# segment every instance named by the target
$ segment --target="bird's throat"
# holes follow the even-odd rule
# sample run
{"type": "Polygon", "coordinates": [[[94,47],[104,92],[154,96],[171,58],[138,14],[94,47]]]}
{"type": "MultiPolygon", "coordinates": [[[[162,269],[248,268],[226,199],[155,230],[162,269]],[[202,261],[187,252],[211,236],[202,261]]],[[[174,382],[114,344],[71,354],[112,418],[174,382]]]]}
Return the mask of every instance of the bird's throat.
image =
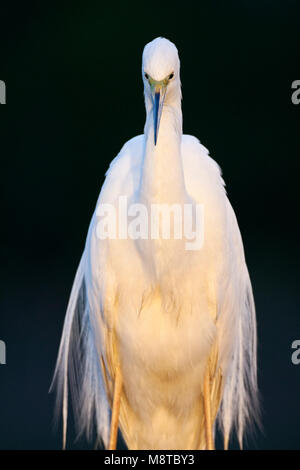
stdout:
{"type": "Polygon", "coordinates": [[[154,130],[152,108],[147,114],[145,129],[145,143],[143,159],[143,164],[140,183],[140,190],[139,199],[145,202],[150,203],[172,204],[176,203],[180,204],[184,202],[186,194],[185,190],[184,177],[181,153],[182,125],[182,120],[181,109],[173,106],[165,106],[162,113],[156,145],[154,145],[154,130]]]}

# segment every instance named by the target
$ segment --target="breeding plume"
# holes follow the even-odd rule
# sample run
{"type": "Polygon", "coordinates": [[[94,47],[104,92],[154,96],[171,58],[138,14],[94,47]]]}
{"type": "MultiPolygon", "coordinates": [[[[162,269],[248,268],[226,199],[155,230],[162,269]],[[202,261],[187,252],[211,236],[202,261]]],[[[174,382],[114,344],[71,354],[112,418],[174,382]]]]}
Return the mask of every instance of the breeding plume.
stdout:
{"type": "Polygon", "coordinates": [[[245,261],[242,241],[234,212],[227,198],[219,167],[196,137],[182,134],[180,64],[176,46],[165,38],[158,38],[146,45],[143,53],[142,70],[146,111],[144,133],[128,141],[110,165],[90,225],[83,254],[75,278],[67,310],[54,379],[63,416],[63,440],[66,444],[68,397],[70,391],[77,429],[107,448],[114,449],[119,429],[129,449],[213,449],[216,429],[223,433],[225,449],[234,430],[242,447],[244,430],[258,413],[256,367],[256,319],[251,285],[245,261]]]}

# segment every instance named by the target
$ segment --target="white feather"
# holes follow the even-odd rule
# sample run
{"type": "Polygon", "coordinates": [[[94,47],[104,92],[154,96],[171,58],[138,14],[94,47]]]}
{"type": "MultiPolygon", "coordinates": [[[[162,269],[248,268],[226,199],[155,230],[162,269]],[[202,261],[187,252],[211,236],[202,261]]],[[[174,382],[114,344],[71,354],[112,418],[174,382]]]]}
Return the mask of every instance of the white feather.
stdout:
{"type": "Polygon", "coordinates": [[[235,215],[227,198],[219,167],[195,137],[181,134],[181,121],[179,62],[175,46],[163,39],[158,39],[145,48],[143,68],[164,74],[174,71],[175,77],[167,93],[160,125],[157,147],[153,146],[153,122],[151,98],[145,81],[145,98],[147,113],[145,132],[126,143],[117,158],[111,163],[90,225],[85,248],[75,279],[68,307],[55,373],[58,389],[58,398],[62,401],[65,445],[68,393],[70,387],[79,432],[87,431],[90,437],[95,422],[97,439],[108,445],[111,393],[116,360],[120,361],[124,386],[123,398],[121,404],[120,426],[129,448],[168,449],[202,447],[200,436],[203,425],[200,401],[204,372],[213,343],[217,340],[219,352],[218,366],[222,372],[224,387],[218,418],[219,426],[226,439],[235,427],[241,447],[246,423],[258,414],[256,366],[256,328],[255,311],[251,285],[244,257],[243,246],[235,215]],[[149,208],[152,202],[202,204],[205,210],[204,245],[200,251],[186,251],[182,240],[152,240],[112,239],[100,240],[97,235],[97,207],[108,202],[118,210],[119,196],[126,196],[131,203],[139,202],[149,208]]]}

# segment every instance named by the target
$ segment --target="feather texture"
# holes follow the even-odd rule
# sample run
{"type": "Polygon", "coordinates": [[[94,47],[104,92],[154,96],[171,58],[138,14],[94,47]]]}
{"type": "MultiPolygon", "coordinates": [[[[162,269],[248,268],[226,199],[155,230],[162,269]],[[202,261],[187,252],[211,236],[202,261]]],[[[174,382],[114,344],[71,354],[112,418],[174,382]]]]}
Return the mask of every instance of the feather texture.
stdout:
{"type": "MultiPolygon", "coordinates": [[[[216,415],[221,400],[218,422],[225,436],[229,436],[232,427],[236,427],[241,446],[244,428],[248,419],[257,414],[256,347],[256,333],[255,312],[251,286],[244,258],[242,243],[235,216],[227,198],[218,166],[208,155],[207,151],[193,136],[182,136],[182,155],[188,192],[198,201],[204,202],[203,195],[218,194],[219,211],[213,210],[214,216],[212,222],[206,221],[206,238],[210,238],[210,228],[215,235],[208,245],[202,264],[206,266],[205,275],[201,274],[201,264],[197,264],[198,274],[193,274],[191,265],[186,273],[186,266],[181,266],[178,276],[191,279],[199,296],[204,286],[208,285],[211,293],[209,313],[217,330],[217,350],[214,355],[211,377],[218,377],[212,391],[212,402],[216,404],[213,414],[216,415]],[[222,255],[214,264],[211,272],[218,273],[217,279],[209,275],[207,259],[211,256],[216,260],[217,246],[222,255]],[[224,225],[219,234],[216,222],[218,212],[224,215],[224,225]],[[221,376],[223,397],[220,401],[221,376]]],[[[127,241],[117,250],[116,258],[121,257],[121,274],[117,267],[113,268],[110,253],[114,251],[114,243],[107,240],[98,240],[96,234],[96,214],[93,215],[84,252],[75,279],[67,312],[55,375],[58,387],[58,396],[63,402],[64,436],[66,432],[67,406],[67,396],[69,386],[73,395],[73,404],[79,432],[86,430],[90,437],[94,422],[103,443],[107,445],[109,429],[109,412],[112,396],[115,365],[118,360],[115,318],[118,311],[118,295],[122,297],[122,305],[125,299],[136,318],[141,320],[141,312],[156,308],[156,303],[161,302],[151,280],[139,289],[136,280],[136,266],[127,264],[128,250],[127,241]],[[128,290],[117,292],[117,272],[125,279],[128,290]],[[135,291],[136,300],[127,295],[135,291]],[[123,273],[124,265],[131,269],[123,273]]],[[[136,190],[135,183],[142,164],[143,136],[138,136],[125,145],[117,159],[112,162],[98,202],[115,202],[119,193],[131,196],[136,190]]],[[[124,395],[121,406],[121,426],[126,442],[131,443],[130,428],[137,429],[128,398],[124,395]]],[[[151,341],[155,341],[157,326],[151,313],[152,330],[146,323],[147,334],[151,332],[151,341]]],[[[199,328],[194,330],[197,339],[201,339],[202,325],[199,321],[199,328]]],[[[134,323],[123,327],[131,329],[133,335],[138,333],[134,323]]],[[[181,332],[178,343],[171,343],[166,347],[180,348],[181,332]]],[[[180,309],[182,302],[174,297],[175,309],[180,309]]],[[[133,365],[130,361],[128,373],[135,377],[133,365]]],[[[182,390],[192,384],[188,381],[182,384],[182,390]]],[[[170,334],[170,325],[165,324],[166,331],[170,334]]],[[[198,433],[203,428],[199,420],[198,433]]],[[[170,357],[171,351],[166,351],[166,355],[170,357]]],[[[175,353],[173,361],[179,360],[175,353]]],[[[187,344],[191,348],[191,337],[187,344]]],[[[198,385],[201,390],[201,379],[198,385]]]]}
{"type": "Polygon", "coordinates": [[[123,380],[119,425],[129,449],[205,449],[203,398],[204,373],[209,370],[212,418],[216,419],[227,446],[232,430],[236,430],[241,448],[246,424],[258,416],[256,364],[256,320],[252,290],[244,255],[243,244],[234,212],[227,198],[219,166],[209,155],[207,149],[194,137],[182,134],[181,97],[177,49],[170,42],[160,38],[150,47],[146,46],[143,57],[143,71],[147,116],[144,134],[128,141],[110,166],[91,221],[83,254],[75,279],[67,311],[54,378],[57,388],[57,407],[62,407],[64,446],[66,441],[68,394],[70,389],[79,434],[85,431],[90,438],[96,428],[97,443],[107,447],[116,368],[120,368],[123,380]],[[151,209],[151,203],[201,205],[204,209],[203,229],[204,240],[202,249],[187,251],[183,239],[135,239],[130,237],[102,238],[98,235],[99,207],[114,207],[118,229],[120,225],[120,196],[133,205],[141,202],[146,209],[151,209]],[[158,70],[174,77],[168,86],[160,122],[157,146],[153,142],[153,109],[150,89],[144,75],[145,67],[159,81],[158,70]]]}

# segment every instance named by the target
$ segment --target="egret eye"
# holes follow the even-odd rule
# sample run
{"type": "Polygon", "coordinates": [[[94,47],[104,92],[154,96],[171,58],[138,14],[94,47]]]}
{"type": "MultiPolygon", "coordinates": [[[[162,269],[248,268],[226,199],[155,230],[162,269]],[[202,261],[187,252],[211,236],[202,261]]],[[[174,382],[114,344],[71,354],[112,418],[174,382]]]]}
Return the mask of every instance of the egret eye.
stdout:
{"type": "Polygon", "coordinates": [[[149,78],[149,76],[146,72],[145,75],[146,80],[150,79],[149,78]]]}
{"type": "Polygon", "coordinates": [[[168,78],[170,80],[174,77],[174,73],[171,73],[168,78]]]}

